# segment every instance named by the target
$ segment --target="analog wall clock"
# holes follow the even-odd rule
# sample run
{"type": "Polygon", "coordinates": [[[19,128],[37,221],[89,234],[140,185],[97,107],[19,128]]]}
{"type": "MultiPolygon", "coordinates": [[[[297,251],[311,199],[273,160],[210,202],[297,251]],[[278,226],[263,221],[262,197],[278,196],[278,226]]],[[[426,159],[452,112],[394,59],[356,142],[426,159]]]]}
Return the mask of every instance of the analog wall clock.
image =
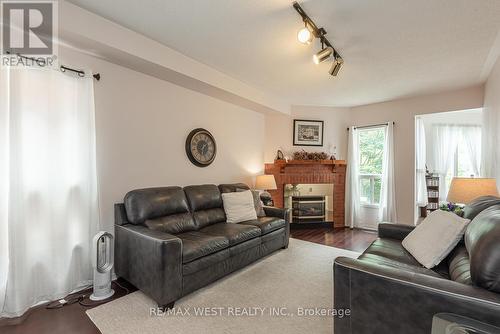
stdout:
{"type": "Polygon", "coordinates": [[[187,156],[192,163],[197,166],[201,167],[205,167],[211,164],[215,160],[217,148],[216,147],[216,143],[214,138],[210,132],[202,128],[198,128],[191,131],[187,137],[185,147],[187,156]]]}

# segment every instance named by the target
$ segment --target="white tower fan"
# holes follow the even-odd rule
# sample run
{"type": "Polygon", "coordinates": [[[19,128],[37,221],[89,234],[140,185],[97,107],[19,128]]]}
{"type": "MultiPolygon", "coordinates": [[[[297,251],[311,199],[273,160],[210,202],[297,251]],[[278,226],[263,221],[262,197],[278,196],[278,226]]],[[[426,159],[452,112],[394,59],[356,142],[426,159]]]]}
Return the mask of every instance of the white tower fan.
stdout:
{"type": "Polygon", "coordinates": [[[114,294],[114,290],[111,287],[111,281],[112,269],[114,264],[113,235],[105,231],[101,231],[94,236],[92,250],[92,264],[94,269],[93,292],[89,299],[93,301],[98,301],[106,299],[110,297],[114,294]]]}

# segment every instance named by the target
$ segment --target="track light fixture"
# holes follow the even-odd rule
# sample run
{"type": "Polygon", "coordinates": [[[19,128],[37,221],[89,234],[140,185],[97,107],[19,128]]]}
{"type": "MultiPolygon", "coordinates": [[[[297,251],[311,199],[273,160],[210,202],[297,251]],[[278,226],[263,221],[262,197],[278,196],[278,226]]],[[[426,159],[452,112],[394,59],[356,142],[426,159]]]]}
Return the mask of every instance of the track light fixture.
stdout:
{"type": "Polygon", "coordinates": [[[312,42],[313,38],[313,36],[306,24],[305,27],[299,30],[297,35],[298,41],[304,44],[309,44],[312,42]]]}
{"type": "Polygon", "coordinates": [[[318,64],[326,60],[331,56],[333,52],[333,48],[331,47],[326,47],[314,55],[313,56],[313,62],[316,64],[318,64]]]}
{"type": "Polygon", "coordinates": [[[329,71],[329,74],[333,76],[337,76],[337,75],[340,70],[342,66],[344,61],[343,60],[341,57],[339,57],[335,59],[329,71]]]}
{"type": "Polygon", "coordinates": [[[326,32],[324,28],[318,28],[316,25],[297,2],[293,2],[293,7],[301,17],[305,25],[305,27],[300,30],[297,35],[299,42],[306,44],[310,44],[314,38],[318,38],[321,43],[321,50],[314,55],[313,56],[313,63],[318,64],[327,60],[332,56],[334,61],[329,72],[332,76],[337,76],[338,73],[344,62],[342,58],[325,36],[326,32]]]}

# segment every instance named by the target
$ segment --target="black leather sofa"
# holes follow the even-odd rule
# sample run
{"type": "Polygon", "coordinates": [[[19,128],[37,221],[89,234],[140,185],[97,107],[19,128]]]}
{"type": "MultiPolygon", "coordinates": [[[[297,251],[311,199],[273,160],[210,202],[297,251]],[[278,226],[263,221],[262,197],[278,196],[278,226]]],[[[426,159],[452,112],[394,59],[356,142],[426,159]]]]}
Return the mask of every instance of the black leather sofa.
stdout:
{"type": "Polygon", "coordinates": [[[379,238],[357,259],[341,257],[336,259],[334,265],[334,308],[350,309],[351,313],[349,317],[335,319],[334,328],[335,334],[369,334],[404,333],[431,334],[433,316],[439,313],[450,313],[467,317],[495,326],[500,327],[500,199],[492,197],[484,197],[475,201],[465,208],[465,218],[472,219],[466,230],[464,239],[441,264],[431,270],[424,268],[403,248],[401,241],[413,230],[413,226],[383,223],[379,225],[379,238]]]}
{"type": "Polygon", "coordinates": [[[270,207],[263,207],[267,216],[237,224],[226,223],[221,193],[235,191],[239,189],[250,189],[244,184],[227,184],[225,185],[201,185],[182,187],[165,187],[133,190],[126,194],[124,203],[115,204],[115,269],[117,276],[124,278],[157,302],[160,307],[171,308],[179,298],[257,260],[277,250],[288,246],[289,238],[289,215],[286,210],[270,207]]]}

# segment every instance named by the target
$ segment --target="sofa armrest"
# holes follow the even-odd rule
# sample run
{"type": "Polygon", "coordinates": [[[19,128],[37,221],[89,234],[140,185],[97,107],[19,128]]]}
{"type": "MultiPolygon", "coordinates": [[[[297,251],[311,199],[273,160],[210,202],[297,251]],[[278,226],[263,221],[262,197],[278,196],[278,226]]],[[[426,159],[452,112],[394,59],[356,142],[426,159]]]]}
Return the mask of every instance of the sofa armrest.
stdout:
{"type": "Polygon", "coordinates": [[[266,216],[273,217],[281,218],[288,222],[289,222],[290,218],[290,214],[291,210],[290,209],[286,209],[268,206],[263,206],[264,211],[266,215],[266,216]]]}
{"type": "Polygon", "coordinates": [[[267,216],[271,217],[275,217],[284,219],[286,223],[285,228],[285,235],[284,248],[287,248],[289,243],[290,231],[290,229],[291,209],[286,209],[268,206],[263,206],[264,211],[266,215],[267,216]]]}
{"type": "Polygon", "coordinates": [[[403,224],[383,223],[378,224],[378,236],[381,238],[389,238],[393,239],[402,240],[412,231],[414,230],[415,226],[403,224]]]}
{"type": "Polygon", "coordinates": [[[335,319],[335,333],[354,333],[359,334],[376,333],[402,333],[427,334],[431,332],[433,316],[438,313],[451,313],[464,316],[496,326],[500,326],[500,295],[480,288],[456,282],[446,279],[413,272],[399,268],[351,258],[340,257],[335,260],[334,267],[334,308],[350,309],[352,316],[339,319],[335,319]]]}
{"type": "Polygon", "coordinates": [[[182,291],[182,243],[181,239],[173,235],[159,231],[148,229],[142,225],[115,225],[115,270],[117,275],[124,278],[153,299],[161,306],[168,304],[180,298],[182,291]]]}

